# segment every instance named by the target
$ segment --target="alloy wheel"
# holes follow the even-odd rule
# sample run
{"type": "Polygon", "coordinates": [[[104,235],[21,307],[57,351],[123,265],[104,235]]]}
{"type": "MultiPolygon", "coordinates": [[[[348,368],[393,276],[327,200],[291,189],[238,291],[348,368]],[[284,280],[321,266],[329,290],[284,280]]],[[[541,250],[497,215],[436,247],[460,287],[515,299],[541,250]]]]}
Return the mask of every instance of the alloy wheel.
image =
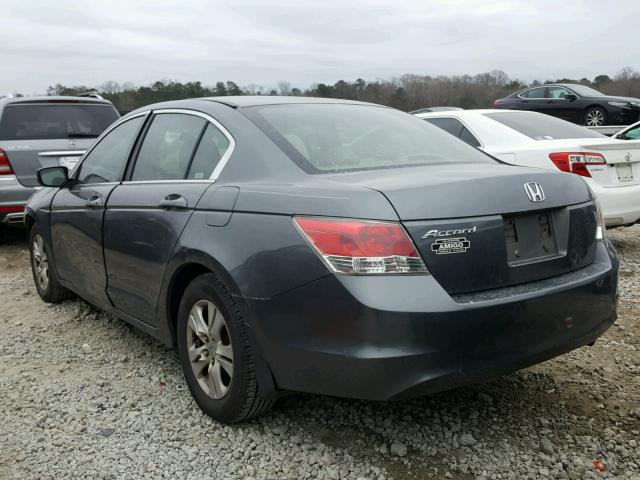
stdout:
{"type": "Polygon", "coordinates": [[[49,270],[48,257],[44,240],[40,234],[36,234],[34,237],[32,246],[33,260],[33,264],[36,280],[41,291],[46,292],[49,285],[49,270]]]}
{"type": "Polygon", "coordinates": [[[586,116],[586,122],[587,126],[600,126],[604,124],[604,114],[599,110],[594,109],[588,112],[586,116]]]}
{"type": "Polygon", "coordinates": [[[187,347],[189,359],[193,372],[202,390],[210,397],[214,399],[222,399],[228,391],[233,377],[233,349],[226,321],[222,313],[213,302],[206,300],[198,300],[191,309],[187,323],[187,347]]]}

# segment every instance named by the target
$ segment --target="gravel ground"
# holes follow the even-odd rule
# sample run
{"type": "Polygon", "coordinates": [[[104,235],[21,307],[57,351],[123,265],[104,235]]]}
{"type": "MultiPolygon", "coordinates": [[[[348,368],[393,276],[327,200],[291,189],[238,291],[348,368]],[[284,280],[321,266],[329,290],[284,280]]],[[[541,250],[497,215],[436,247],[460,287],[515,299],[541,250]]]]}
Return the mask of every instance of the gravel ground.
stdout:
{"type": "Polygon", "coordinates": [[[243,426],[222,426],[201,414],[186,389],[175,353],[120,321],[96,311],[78,299],[49,307],[38,298],[30,275],[26,246],[19,235],[0,247],[0,479],[72,478],[299,479],[479,479],[610,478],[640,480],[640,288],[640,226],[609,232],[622,258],[620,320],[592,347],[586,347],[549,362],[487,383],[410,401],[377,403],[304,395],[288,396],[266,415],[243,426]]]}

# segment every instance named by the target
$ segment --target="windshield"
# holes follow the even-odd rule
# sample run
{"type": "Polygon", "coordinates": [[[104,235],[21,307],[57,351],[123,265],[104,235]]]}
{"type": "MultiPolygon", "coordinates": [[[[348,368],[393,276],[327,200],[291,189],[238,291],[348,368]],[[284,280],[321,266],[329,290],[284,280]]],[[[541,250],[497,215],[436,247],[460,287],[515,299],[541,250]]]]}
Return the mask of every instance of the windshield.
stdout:
{"type": "Polygon", "coordinates": [[[570,85],[569,87],[580,96],[591,97],[595,97],[595,96],[599,97],[605,95],[600,92],[591,88],[581,85],[570,85]]]}
{"type": "Polygon", "coordinates": [[[94,138],[100,135],[119,115],[112,105],[86,104],[39,104],[17,103],[5,106],[0,119],[0,140],[26,140],[72,138],[94,138]]]}
{"type": "Polygon", "coordinates": [[[607,137],[588,129],[548,115],[534,112],[524,112],[499,112],[485,113],[484,115],[535,140],[569,139],[607,137]]]}
{"type": "Polygon", "coordinates": [[[347,104],[286,104],[252,107],[241,110],[293,160],[309,173],[319,173],[391,168],[448,163],[496,162],[492,158],[441,130],[411,115],[385,107],[347,104]]]}

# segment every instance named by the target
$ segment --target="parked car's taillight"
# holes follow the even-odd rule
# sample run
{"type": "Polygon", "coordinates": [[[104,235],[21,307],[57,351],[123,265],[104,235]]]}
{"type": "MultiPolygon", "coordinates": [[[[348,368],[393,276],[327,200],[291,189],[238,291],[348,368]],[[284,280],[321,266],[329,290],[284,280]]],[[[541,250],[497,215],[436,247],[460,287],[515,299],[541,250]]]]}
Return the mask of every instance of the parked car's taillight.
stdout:
{"type": "Polygon", "coordinates": [[[309,217],[295,217],[294,221],[311,245],[324,260],[331,270],[338,273],[357,274],[393,274],[416,273],[427,274],[428,271],[414,244],[402,226],[398,223],[347,219],[340,219],[309,217]]]}
{"type": "Polygon", "coordinates": [[[562,171],[576,174],[587,177],[592,177],[586,166],[601,165],[606,165],[606,161],[603,155],[599,153],[581,152],[559,152],[549,154],[549,157],[556,166],[556,167],[562,171]]]}
{"type": "Polygon", "coordinates": [[[4,150],[0,149],[0,175],[13,175],[14,173],[8,158],[4,150]]]}
{"type": "Polygon", "coordinates": [[[606,227],[605,220],[602,208],[600,204],[596,198],[594,198],[594,202],[596,213],[596,226],[597,224],[596,233],[596,240],[603,240],[605,235],[606,227]]]}

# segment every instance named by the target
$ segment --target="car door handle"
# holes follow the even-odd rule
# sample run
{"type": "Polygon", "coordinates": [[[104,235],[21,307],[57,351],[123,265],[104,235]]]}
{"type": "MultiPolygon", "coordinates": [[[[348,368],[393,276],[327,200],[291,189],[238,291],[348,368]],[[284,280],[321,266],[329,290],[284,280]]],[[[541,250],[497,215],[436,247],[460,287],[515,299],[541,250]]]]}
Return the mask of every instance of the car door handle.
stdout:
{"type": "Polygon", "coordinates": [[[188,204],[187,200],[182,196],[178,194],[169,194],[162,199],[158,204],[158,207],[167,209],[176,208],[187,208],[188,204]]]}
{"type": "Polygon", "coordinates": [[[94,196],[93,196],[86,202],[86,206],[92,208],[99,208],[103,206],[103,203],[102,196],[96,195],[94,196]]]}

